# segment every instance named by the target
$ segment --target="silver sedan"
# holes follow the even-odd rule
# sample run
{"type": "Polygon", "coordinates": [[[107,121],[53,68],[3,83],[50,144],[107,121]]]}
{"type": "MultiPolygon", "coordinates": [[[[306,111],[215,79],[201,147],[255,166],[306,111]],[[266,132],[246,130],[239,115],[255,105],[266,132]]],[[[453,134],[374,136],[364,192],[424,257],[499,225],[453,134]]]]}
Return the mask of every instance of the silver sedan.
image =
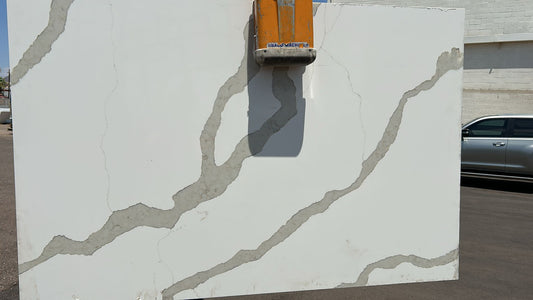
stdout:
{"type": "Polygon", "coordinates": [[[464,125],[462,129],[462,143],[461,170],[463,176],[478,177],[489,177],[512,180],[533,182],[533,115],[498,115],[478,118],[464,125]]]}

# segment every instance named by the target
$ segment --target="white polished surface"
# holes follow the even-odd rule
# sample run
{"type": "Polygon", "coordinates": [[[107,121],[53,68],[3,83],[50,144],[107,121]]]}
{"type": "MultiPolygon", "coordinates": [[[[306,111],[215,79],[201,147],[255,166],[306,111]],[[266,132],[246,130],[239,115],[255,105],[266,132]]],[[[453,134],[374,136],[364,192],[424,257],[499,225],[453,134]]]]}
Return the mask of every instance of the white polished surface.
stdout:
{"type": "Polygon", "coordinates": [[[459,181],[463,11],[324,4],[318,6],[314,20],[317,61],[306,67],[259,67],[248,58],[250,2],[241,0],[216,0],[216,5],[187,1],[85,1],[53,0],[52,13],[43,9],[23,10],[37,0],[8,2],[11,59],[17,83],[12,87],[15,127],[14,134],[21,299],[180,299],[407,282],[457,279],[459,230],[459,181]],[[38,43],[32,43],[59,6],[66,14],[63,33],[40,36],[38,43]],[[22,13],[35,16],[35,24],[21,22],[22,13]],[[33,53],[20,61],[25,51],[33,53]],[[30,58],[41,55],[35,64],[30,58]]]}

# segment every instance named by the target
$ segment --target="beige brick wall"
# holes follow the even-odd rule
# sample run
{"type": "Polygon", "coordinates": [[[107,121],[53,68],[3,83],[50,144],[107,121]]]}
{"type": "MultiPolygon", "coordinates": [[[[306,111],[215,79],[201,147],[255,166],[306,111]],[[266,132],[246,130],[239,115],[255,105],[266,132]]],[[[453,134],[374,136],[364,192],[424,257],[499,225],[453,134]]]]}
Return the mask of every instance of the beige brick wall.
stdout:
{"type": "Polygon", "coordinates": [[[463,90],[463,109],[462,122],[463,124],[478,117],[487,115],[502,114],[533,114],[533,91],[525,92],[506,90],[500,91],[494,90],[490,91],[474,90],[463,90]]]}
{"type": "Polygon", "coordinates": [[[465,122],[480,116],[498,114],[533,114],[533,68],[513,68],[509,69],[464,69],[464,81],[462,117],[462,121],[465,122]]]}
{"type": "Polygon", "coordinates": [[[481,90],[488,91],[495,90],[500,91],[511,90],[524,92],[527,91],[533,91],[533,69],[492,69],[470,70],[464,70],[464,84],[463,88],[466,90],[481,90]]]}
{"type": "Polygon", "coordinates": [[[403,6],[445,7],[450,8],[465,8],[466,12],[465,29],[465,37],[488,36],[507,34],[512,34],[533,33],[533,0],[333,0],[330,2],[346,2],[364,4],[373,4],[403,6]]]}
{"type": "Polygon", "coordinates": [[[462,120],[465,122],[480,116],[495,114],[533,114],[533,42],[521,42],[517,43],[498,43],[465,45],[465,51],[463,105],[463,113],[462,120]]]}

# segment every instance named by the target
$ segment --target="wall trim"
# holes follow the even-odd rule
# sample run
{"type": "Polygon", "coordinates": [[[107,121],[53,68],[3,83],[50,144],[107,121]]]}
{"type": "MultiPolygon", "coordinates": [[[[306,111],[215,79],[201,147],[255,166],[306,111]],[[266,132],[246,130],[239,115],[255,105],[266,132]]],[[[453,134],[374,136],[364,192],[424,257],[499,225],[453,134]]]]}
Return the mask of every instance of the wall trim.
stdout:
{"type": "Polygon", "coordinates": [[[533,33],[519,33],[515,34],[506,34],[498,35],[484,36],[480,36],[464,37],[464,44],[474,44],[487,43],[510,42],[516,42],[533,41],[533,33]]]}

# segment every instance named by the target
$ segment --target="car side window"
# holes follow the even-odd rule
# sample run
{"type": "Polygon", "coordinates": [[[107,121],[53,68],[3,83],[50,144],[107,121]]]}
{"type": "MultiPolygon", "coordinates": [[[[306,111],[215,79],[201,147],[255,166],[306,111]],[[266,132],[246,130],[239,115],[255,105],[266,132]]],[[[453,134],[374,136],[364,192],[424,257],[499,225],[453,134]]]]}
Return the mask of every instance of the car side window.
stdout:
{"type": "Polygon", "coordinates": [[[487,120],[482,120],[469,126],[468,128],[470,132],[468,137],[503,137],[505,132],[507,121],[506,119],[485,119],[487,120]]]}
{"type": "Polygon", "coordinates": [[[511,136],[514,137],[525,138],[529,138],[533,137],[533,119],[523,118],[515,118],[514,121],[513,130],[511,136]]]}

